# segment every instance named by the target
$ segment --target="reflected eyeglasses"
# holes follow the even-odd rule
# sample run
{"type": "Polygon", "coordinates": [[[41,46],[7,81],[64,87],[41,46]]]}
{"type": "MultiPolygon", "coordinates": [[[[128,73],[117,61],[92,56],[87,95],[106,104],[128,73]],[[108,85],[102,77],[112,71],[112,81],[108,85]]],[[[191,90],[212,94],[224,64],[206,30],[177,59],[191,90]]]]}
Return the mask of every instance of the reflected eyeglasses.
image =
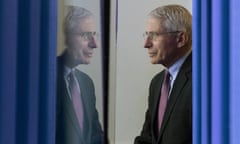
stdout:
{"type": "Polygon", "coordinates": [[[93,39],[94,37],[94,39],[98,39],[99,38],[99,34],[98,33],[94,31],[95,32],[87,32],[73,33],[78,35],[85,41],[89,41],[93,39]]]}

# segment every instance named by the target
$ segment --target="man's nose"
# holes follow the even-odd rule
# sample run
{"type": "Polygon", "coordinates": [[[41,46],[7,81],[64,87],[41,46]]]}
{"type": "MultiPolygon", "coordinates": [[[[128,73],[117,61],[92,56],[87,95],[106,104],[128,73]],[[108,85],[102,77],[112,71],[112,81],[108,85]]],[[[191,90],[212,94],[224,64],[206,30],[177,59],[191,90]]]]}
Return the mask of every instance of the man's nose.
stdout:
{"type": "Polygon", "coordinates": [[[93,37],[92,36],[89,40],[88,45],[90,48],[97,48],[98,47],[97,44],[96,39],[93,37]]]}
{"type": "Polygon", "coordinates": [[[144,48],[149,48],[153,46],[152,40],[148,37],[145,39],[144,46],[144,48]]]}

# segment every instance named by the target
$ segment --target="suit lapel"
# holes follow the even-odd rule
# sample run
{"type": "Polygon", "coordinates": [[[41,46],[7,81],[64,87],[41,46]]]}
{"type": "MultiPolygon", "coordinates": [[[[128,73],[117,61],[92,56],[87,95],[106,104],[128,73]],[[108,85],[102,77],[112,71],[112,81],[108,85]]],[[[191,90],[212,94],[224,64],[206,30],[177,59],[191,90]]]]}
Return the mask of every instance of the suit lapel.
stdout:
{"type": "Polygon", "coordinates": [[[65,87],[64,94],[65,92],[64,97],[64,102],[63,102],[65,107],[64,110],[66,111],[64,111],[66,118],[66,119],[70,119],[71,122],[76,131],[80,134],[78,135],[81,135],[81,131],[80,128],[75,112],[73,105],[68,93],[67,89],[65,87]]]}
{"type": "Polygon", "coordinates": [[[180,75],[184,75],[182,72],[176,80],[175,82],[180,84],[176,87],[173,87],[172,94],[171,92],[170,99],[168,101],[167,107],[165,112],[163,121],[162,126],[160,131],[160,135],[161,135],[165,128],[167,124],[169,118],[177,101],[177,100],[181,94],[181,92],[183,88],[187,82],[187,78],[184,76],[180,76],[180,75]]]}
{"type": "Polygon", "coordinates": [[[157,123],[158,111],[158,105],[161,93],[161,89],[163,81],[164,75],[163,73],[165,72],[161,72],[159,78],[155,80],[157,81],[156,82],[155,87],[152,88],[155,89],[151,91],[154,92],[153,109],[153,114],[151,119],[152,123],[151,121],[152,126],[151,126],[153,131],[152,134],[154,136],[154,140],[157,140],[158,136],[158,131],[159,131],[157,127],[157,123]]]}
{"type": "Polygon", "coordinates": [[[191,72],[191,67],[192,63],[191,58],[192,60],[192,56],[191,53],[183,64],[174,83],[172,91],[170,95],[170,97],[168,101],[167,107],[165,112],[164,117],[162,124],[162,126],[160,130],[158,140],[159,140],[162,135],[162,134],[166,127],[171,114],[178,99],[179,98],[184,87],[187,83],[189,80],[189,72],[191,72]]]}
{"type": "Polygon", "coordinates": [[[59,57],[58,72],[61,73],[57,75],[61,76],[57,79],[59,79],[59,81],[58,83],[62,86],[60,87],[61,93],[60,91],[61,99],[61,103],[60,105],[64,107],[63,110],[64,115],[64,119],[69,120],[72,124],[72,126],[80,136],[81,134],[82,136],[80,128],[75,112],[72,101],[71,101],[70,97],[71,97],[68,92],[66,84],[64,78],[64,72],[63,74],[64,68],[63,64],[64,62],[64,56],[60,56],[62,57],[59,57]]]}
{"type": "Polygon", "coordinates": [[[81,97],[84,111],[84,115],[83,130],[84,137],[86,137],[89,129],[88,121],[90,121],[89,118],[90,118],[89,114],[91,114],[87,111],[91,109],[89,106],[90,106],[88,100],[88,96],[89,98],[87,90],[90,88],[88,87],[86,87],[86,83],[84,79],[83,80],[82,75],[80,71],[77,71],[77,76],[78,74],[77,78],[79,83],[81,93],[81,97]]]}

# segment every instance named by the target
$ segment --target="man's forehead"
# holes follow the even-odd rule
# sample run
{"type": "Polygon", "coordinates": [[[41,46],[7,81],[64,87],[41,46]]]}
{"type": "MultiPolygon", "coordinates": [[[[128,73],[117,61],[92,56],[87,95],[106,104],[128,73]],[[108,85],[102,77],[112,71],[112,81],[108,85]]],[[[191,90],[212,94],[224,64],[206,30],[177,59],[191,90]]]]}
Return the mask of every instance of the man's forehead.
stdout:
{"type": "Polygon", "coordinates": [[[87,17],[83,19],[82,19],[80,23],[79,22],[79,27],[78,25],[79,30],[84,31],[95,31],[95,22],[93,18],[91,17],[87,17]]]}
{"type": "Polygon", "coordinates": [[[157,18],[149,17],[147,20],[146,26],[146,30],[150,32],[151,31],[155,32],[153,31],[159,31],[164,30],[163,24],[162,20],[157,18]]]}

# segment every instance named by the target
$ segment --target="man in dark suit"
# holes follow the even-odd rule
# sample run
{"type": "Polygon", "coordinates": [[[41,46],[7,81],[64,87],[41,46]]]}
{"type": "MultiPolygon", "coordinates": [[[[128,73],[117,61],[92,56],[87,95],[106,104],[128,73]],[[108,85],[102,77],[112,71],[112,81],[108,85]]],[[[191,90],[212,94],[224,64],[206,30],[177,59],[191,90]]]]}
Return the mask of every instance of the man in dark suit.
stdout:
{"type": "Polygon", "coordinates": [[[144,34],[145,40],[145,45],[144,47],[148,49],[148,53],[152,64],[162,64],[166,69],[159,73],[152,79],[149,90],[148,107],[143,128],[140,135],[135,138],[135,144],[192,144],[192,56],[191,52],[192,42],[192,17],[188,10],[179,5],[165,5],[157,8],[150,12],[147,22],[146,31],[144,34]]]}
{"type": "Polygon", "coordinates": [[[79,64],[89,64],[90,60],[93,55],[93,50],[97,48],[95,27],[93,16],[91,12],[83,8],[75,6],[68,6],[68,12],[64,20],[64,25],[65,43],[67,47],[61,56],[57,58],[58,65],[57,82],[57,98],[56,133],[56,144],[103,144],[103,132],[100,125],[98,117],[98,113],[96,109],[96,100],[94,86],[92,79],[86,74],[82,72],[76,68],[79,64]]]}

